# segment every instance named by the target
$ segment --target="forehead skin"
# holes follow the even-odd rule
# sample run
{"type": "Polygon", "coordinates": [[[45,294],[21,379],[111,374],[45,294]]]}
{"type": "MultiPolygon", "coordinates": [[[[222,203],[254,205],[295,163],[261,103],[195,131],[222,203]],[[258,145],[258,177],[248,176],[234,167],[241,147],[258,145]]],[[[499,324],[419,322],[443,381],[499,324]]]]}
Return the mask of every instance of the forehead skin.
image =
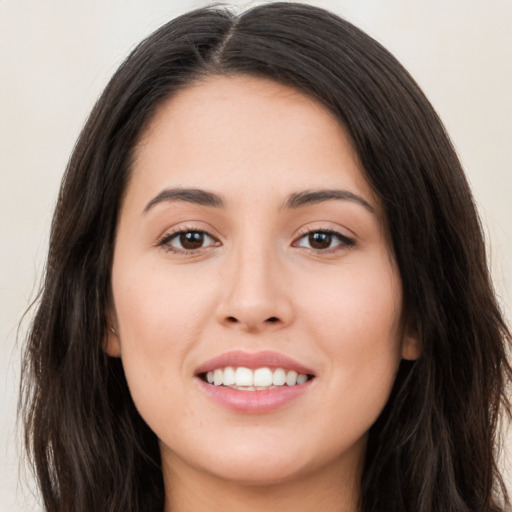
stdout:
{"type": "MultiPolygon", "coordinates": [[[[144,171],[138,163],[143,159],[144,165],[156,163],[152,148],[171,144],[179,149],[173,157],[176,167],[191,164],[191,160],[183,161],[188,156],[195,157],[198,144],[208,153],[208,168],[214,167],[225,160],[226,154],[225,147],[229,147],[229,152],[236,157],[234,149],[240,140],[254,142],[236,147],[241,162],[256,154],[261,159],[263,150],[268,160],[283,163],[274,158],[275,154],[294,154],[299,146],[303,154],[307,149],[314,161],[318,152],[322,152],[323,162],[332,162],[332,169],[339,167],[340,154],[344,161],[353,161],[350,171],[352,180],[371,202],[384,229],[386,225],[386,218],[378,198],[367,182],[349,134],[346,129],[325,106],[307,94],[267,78],[247,75],[207,76],[172,95],[157,108],[156,112],[143,129],[133,152],[131,181],[136,174],[144,171]],[[276,118],[276,106],[280,116],[273,130],[269,130],[266,120],[270,116],[276,118]],[[284,144],[281,136],[287,125],[294,128],[284,144]],[[172,125],[173,141],[168,138],[168,132],[159,128],[163,124],[172,125]],[[219,143],[219,124],[222,128],[223,140],[219,143]],[[304,110],[311,112],[305,123],[304,110]],[[219,103],[223,104],[223,110],[219,112],[219,103]],[[333,145],[333,140],[339,143],[333,145]],[[164,135],[167,139],[161,140],[164,135]]],[[[239,167],[232,170],[238,174],[244,170],[239,167]]],[[[200,170],[203,174],[207,169],[203,165],[200,170]]]]}

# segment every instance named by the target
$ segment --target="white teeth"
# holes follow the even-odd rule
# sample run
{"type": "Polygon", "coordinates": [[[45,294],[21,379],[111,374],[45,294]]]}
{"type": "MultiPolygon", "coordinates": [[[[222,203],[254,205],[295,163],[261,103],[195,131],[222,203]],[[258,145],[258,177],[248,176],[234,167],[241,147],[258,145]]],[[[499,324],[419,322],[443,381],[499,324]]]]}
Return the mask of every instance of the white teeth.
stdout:
{"type": "Polygon", "coordinates": [[[272,385],[273,381],[273,376],[272,371],[268,368],[259,368],[254,371],[254,379],[253,386],[263,386],[267,387],[272,385]]]}
{"type": "Polygon", "coordinates": [[[273,370],[267,367],[264,367],[253,370],[243,367],[234,368],[232,367],[227,367],[223,369],[221,368],[206,372],[206,378],[207,382],[216,386],[228,386],[234,389],[240,389],[248,391],[263,390],[273,389],[277,387],[286,385],[288,386],[301,385],[308,381],[308,376],[305,374],[299,374],[293,370],[286,371],[282,368],[277,368],[273,370]]]}
{"type": "Polygon", "coordinates": [[[231,367],[226,367],[224,370],[223,381],[223,385],[228,386],[234,385],[235,383],[235,370],[231,367]]]}
{"type": "Polygon", "coordinates": [[[273,373],[273,384],[279,386],[283,386],[286,382],[286,374],[285,370],[281,368],[277,368],[273,373]]]}
{"type": "Polygon", "coordinates": [[[306,382],[308,378],[307,375],[303,374],[299,374],[297,377],[296,383],[299,385],[304,383],[306,382]]]}
{"type": "Polygon", "coordinates": [[[286,383],[288,386],[292,386],[296,384],[298,375],[296,371],[291,370],[289,371],[288,372],[286,378],[286,383]]]}
{"type": "Polygon", "coordinates": [[[214,385],[218,386],[223,384],[223,370],[221,369],[215,369],[214,372],[214,385]]]}
{"type": "Polygon", "coordinates": [[[243,367],[238,367],[235,372],[235,382],[236,386],[253,386],[253,373],[250,369],[243,367]]]}

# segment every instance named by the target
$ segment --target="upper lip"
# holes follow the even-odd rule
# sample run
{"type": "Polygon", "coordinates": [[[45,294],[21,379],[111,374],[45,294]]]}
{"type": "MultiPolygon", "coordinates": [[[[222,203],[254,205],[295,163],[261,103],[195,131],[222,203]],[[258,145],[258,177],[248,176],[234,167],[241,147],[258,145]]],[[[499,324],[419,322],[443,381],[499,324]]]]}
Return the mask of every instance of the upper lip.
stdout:
{"type": "Polygon", "coordinates": [[[195,374],[197,375],[220,368],[230,367],[245,367],[251,369],[255,369],[263,367],[278,368],[293,370],[300,374],[305,374],[314,375],[314,372],[309,368],[303,365],[291,358],[283,354],[272,351],[263,351],[251,353],[239,350],[227,352],[206,361],[197,368],[195,374]]]}

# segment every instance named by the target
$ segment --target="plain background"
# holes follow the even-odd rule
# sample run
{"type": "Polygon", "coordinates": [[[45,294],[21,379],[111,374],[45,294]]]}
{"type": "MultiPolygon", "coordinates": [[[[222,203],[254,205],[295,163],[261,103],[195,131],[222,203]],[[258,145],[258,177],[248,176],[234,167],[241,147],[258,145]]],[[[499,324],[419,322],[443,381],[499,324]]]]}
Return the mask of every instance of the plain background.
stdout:
{"type": "MultiPolygon", "coordinates": [[[[0,512],[42,510],[36,504],[31,477],[19,469],[19,436],[16,432],[15,419],[21,343],[30,315],[22,325],[17,339],[17,327],[23,313],[38,289],[44,265],[51,217],[62,173],[77,136],[95,100],[118,65],[136,43],[166,21],[190,9],[206,5],[205,1],[123,0],[89,0],[85,2],[46,0],[0,0],[0,309],[0,512]]],[[[441,116],[463,162],[474,192],[490,247],[490,262],[496,287],[506,316],[511,320],[512,290],[512,6],[512,0],[312,0],[314,4],[332,9],[366,31],[394,53],[417,80],[441,116]]],[[[246,7],[262,2],[230,2],[235,6],[246,7]]],[[[507,452],[512,453],[512,444],[509,439],[507,452]]],[[[512,488],[511,472],[507,478],[512,488]]]]}

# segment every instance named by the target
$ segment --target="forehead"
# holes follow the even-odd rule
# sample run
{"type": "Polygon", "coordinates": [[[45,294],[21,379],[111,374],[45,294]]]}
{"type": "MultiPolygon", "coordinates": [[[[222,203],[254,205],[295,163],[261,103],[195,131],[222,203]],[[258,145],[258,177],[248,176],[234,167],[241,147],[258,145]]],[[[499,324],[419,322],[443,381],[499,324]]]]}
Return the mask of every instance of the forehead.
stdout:
{"type": "Polygon", "coordinates": [[[145,195],[155,194],[163,186],[196,186],[236,194],[243,185],[257,189],[272,186],[274,190],[325,188],[332,187],[353,189],[375,199],[364,177],[346,130],[321,103],[301,92],[269,79],[242,75],[208,77],[175,94],[160,106],[143,133],[135,149],[133,171],[130,187],[142,188],[145,195]]]}
{"type": "MultiPolygon", "coordinates": [[[[142,138],[149,136],[163,121],[172,117],[175,122],[189,121],[190,125],[202,123],[209,120],[212,113],[218,115],[220,111],[224,112],[224,117],[216,119],[220,121],[234,114],[246,115],[248,123],[252,123],[251,117],[255,116],[255,120],[262,120],[264,113],[272,112],[277,116],[285,114],[287,119],[292,122],[303,121],[302,116],[306,114],[311,117],[321,116],[325,121],[330,120],[330,124],[337,130],[343,129],[328,109],[323,106],[320,102],[303,92],[268,78],[240,74],[207,76],[197,80],[187,87],[171,95],[157,110],[142,138]]],[[[236,126],[237,131],[243,127],[236,126]]]]}

